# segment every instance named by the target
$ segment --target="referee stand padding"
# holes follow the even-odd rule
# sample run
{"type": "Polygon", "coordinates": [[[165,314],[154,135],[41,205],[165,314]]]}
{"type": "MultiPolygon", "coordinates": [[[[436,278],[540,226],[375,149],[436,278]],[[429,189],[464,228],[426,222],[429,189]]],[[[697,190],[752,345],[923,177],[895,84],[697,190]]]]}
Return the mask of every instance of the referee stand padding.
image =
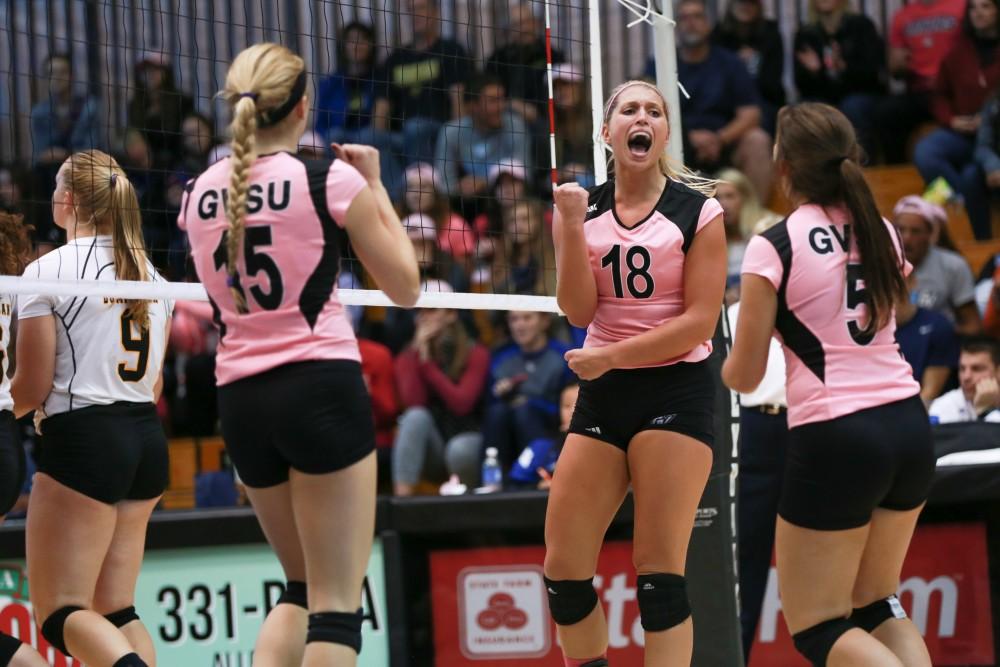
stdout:
{"type": "MultiPolygon", "coordinates": [[[[865,176],[871,188],[878,207],[883,216],[891,220],[893,206],[904,196],[921,193],[926,189],[922,178],[913,165],[894,165],[869,167],[865,169],[865,176]]],[[[948,231],[958,250],[966,258],[976,276],[988,259],[1000,251],[1000,212],[994,207],[992,217],[994,239],[986,241],[976,241],[963,206],[950,204],[946,208],[949,217],[948,231]]],[[[770,210],[786,215],[792,208],[777,186],[770,202],[770,210]]]]}

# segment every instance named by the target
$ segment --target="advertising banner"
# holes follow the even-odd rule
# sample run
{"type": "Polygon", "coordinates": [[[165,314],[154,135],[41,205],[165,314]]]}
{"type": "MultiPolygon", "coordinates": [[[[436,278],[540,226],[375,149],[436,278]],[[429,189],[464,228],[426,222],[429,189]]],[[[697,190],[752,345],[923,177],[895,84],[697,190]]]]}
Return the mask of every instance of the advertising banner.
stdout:
{"type": "MultiPolygon", "coordinates": [[[[279,563],[267,544],[147,551],[137,586],[136,608],[155,642],[159,664],[192,667],[250,667],[254,643],[265,615],[275,604],[283,589],[284,579],[279,563]]],[[[0,563],[0,630],[35,646],[54,667],[77,667],[79,663],[59,654],[41,637],[31,617],[31,603],[23,561],[0,563]]],[[[384,569],[381,543],[376,539],[368,568],[361,604],[364,611],[363,647],[358,667],[385,667],[389,664],[384,569]]]]}
{"type": "MultiPolygon", "coordinates": [[[[925,639],[935,667],[995,665],[985,525],[979,524],[919,525],[913,539],[902,573],[899,597],[903,607],[925,639]]],[[[808,667],[808,662],[795,651],[781,610],[776,571],[772,565],[755,644],[751,651],[750,667],[808,667]]]]}

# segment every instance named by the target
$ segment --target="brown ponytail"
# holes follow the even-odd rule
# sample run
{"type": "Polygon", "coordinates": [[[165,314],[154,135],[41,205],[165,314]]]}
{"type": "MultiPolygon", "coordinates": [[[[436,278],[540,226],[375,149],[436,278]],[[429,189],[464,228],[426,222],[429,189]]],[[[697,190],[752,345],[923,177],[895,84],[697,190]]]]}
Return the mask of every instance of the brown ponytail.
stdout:
{"type": "Polygon", "coordinates": [[[783,108],[778,114],[777,157],[788,164],[787,176],[791,190],[812,203],[822,206],[844,205],[847,210],[853,238],[861,258],[861,276],[864,281],[869,320],[863,332],[873,334],[887,325],[893,316],[893,303],[907,293],[903,270],[903,258],[896,252],[895,244],[879,212],[860,165],[862,152],[850,121],[838,110],[829,105],[817,103],[804,103],[783,108]]]}
{"type": "Polygon", "coordinates": [[[22,215],[0,211],[0,275],[14,276],[20,275],[28,261],[31,250],[31,244],[28,234],[32,227],[24,224],[22,215]]]}

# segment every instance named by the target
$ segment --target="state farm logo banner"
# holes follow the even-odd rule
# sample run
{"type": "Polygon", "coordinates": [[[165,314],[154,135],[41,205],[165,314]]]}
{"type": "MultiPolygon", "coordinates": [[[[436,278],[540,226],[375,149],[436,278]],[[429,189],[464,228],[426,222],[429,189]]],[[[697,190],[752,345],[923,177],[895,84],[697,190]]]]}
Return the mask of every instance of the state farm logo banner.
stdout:
{"type": "MultiPolygon", "coordinates": [[[[903,607],[925,639],[934,665],[938,667],[995,665],[985,525],[977,523],[965,524],[931,524],[918,526],[903,568],[898,595],[903,607]]],[[[795,652],[781,609],[776,572],[772,565],[756,639],[751,655],[750,667],[808,667],[808,662],[795,652]]]]}
{"type": "Polygon", "coordinates": [[[467,658],[476,659],[500,656],[507,658],[530,658],[543,656],[548,653],[550,646],[549,621],[545,587],[541,567],[528,565],[500,567],[471,567],[463,569],[458,576],[458,598],[460,629],[460,649],[467,658]]]}

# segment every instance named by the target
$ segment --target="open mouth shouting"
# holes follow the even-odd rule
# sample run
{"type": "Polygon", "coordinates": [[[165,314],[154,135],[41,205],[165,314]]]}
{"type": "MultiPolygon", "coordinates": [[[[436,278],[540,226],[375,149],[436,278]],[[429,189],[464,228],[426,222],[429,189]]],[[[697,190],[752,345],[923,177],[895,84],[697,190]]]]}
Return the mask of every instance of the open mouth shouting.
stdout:
{"type": "Polygon", "coordinates": [[[633,158],[638,159],[643,159],[648,155],[652,147],[653,139],[652,135],[647,129],[636,129],[628,138],[627,144],[629,151],[633,158]]]}

